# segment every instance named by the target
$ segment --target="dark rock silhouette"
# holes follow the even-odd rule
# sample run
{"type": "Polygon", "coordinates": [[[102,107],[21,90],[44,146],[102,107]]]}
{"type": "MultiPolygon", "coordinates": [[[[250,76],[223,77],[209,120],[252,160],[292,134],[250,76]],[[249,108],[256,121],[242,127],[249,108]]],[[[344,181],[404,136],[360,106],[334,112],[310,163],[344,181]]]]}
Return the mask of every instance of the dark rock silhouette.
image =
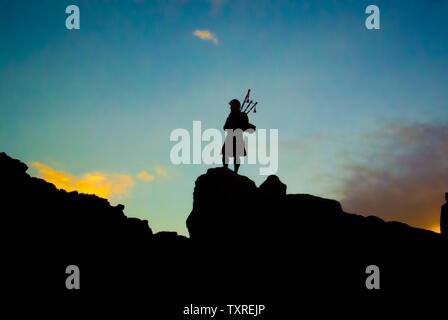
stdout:
{"type": "Polygon", "coordinates": [[[255,183],[246,177],[237,174],[227,168],[215,168],[208,170],[207,174],[200,176],[196,181],[196,185],[193,195],[193,209],[187,220],[187,226],[191,240],[206,241],[210,240],[221,241],[229,241],[236,240],[248,234],[248,230],[255,232],[255,230],[251,223],[257,223],[262,217],[258,216],[258,212],[254,206],[257,202],[258,193],[255,183]]]}
{"type": "Polygon", "coordinates": [[[281,182],[279,178],[275,175],[271,175],[260,185],[259,189],[267,196],[273,197],[276,198],[281,198],[285,196],[286,196],[286,194],[287,186],[281,182]]]}
{"type": "Polygon", "coordinates": [[[440,229],[441,233],[444,237],[448,237],[448,193],[445,193],[446,204],[442,205],[441,212],[440,229]]]}
{"type": "Polygon", "coordinates": [[[177,255],[176,259],[181,259],[187,238],[173,233],[153,234],[146,220],[125,217],[123,205],[111,206],[107,200],[95,196],[60,190],[41,179],[30,177],[26,172],[27,166],[19,161],[10,158],[4,153],[0,153],[1,196],[2,216],[2,235],[6,249],[8,273],[18,276],[6,279],[11,282],[11,290],[33,292],[46,288],[50,295],[58,296],[62,293],[76,295],[76,292],[70,292],[65,289],[65,268],[72,264],[78,265],[83,273],[83,293],[96,290],[142,288],[151,282],[151,287],[163,289],[165,284],[176,281],[176,277],[165,280],[163,287],[157,277],[147,271],[157,272],[158,268],[169,270],[164,265],[165,259],[168,265],[172,265],[169,261],[173,255],[177,255]],[[31,272],[35,274],[31,286],[29,277],[23,276],[31,272]],[[147,268],[157,260],[162,261],[159,266],[147,268]],[[169,256],[162,248],[170,248],[169,256]]]}
{"type": "Polygon", "coordinates": [[[339,202],[304,194],[286,195],[286,187],[277,176],[270,176],[258,189],[253,181],[226,168],[210,169],[196,180],[193,196],[193,209],[187,220],[190,239],[173,232],[152,233],[147,221],[124,216],[124,205],[111,206],[107,200],[94,196],[60,190],[41,179],[29,177],[26,165],[1,153],[0,157],[3,257],[7,286],[11,295],[37,291],[41,300],[64,299],[70,303],[109,297],[120,298],[121,304],[127,299],[134,301],[143,300],[142,309],[161,314],[158,318],[181,318],[181,307],[192,303],[213,304],[246,303],[253,302],[267,305],[270,314],[275,316],[296,314],[298,302],[302,308],[312,308],[313,302],[321,304],[325,296],[331,296],[332,301],[366,297],[426,294],[446,290],[448,263],[444,260],[448,242],[439,234],[397,222],[386,222],[376,217],[366,217],[344,212],[339,202]],[[82,274],[81,291],[70,291],[65,288],[65,268],[72,264],[79,266],[82,274]],[[381,290],[371,291],[365,288],[366,266],[376,264],[381,270],[381,290]],[[306,293],[299,303],[292,291],[306,293]],[[35,275],[31,281],[29,277],[30,272],[35,275]]]}

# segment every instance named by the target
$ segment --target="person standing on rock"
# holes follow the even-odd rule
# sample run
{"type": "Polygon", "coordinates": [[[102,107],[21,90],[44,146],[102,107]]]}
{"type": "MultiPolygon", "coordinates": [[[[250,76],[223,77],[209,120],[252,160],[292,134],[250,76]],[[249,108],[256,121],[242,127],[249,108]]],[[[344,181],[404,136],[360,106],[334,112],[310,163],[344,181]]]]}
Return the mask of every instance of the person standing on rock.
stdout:
{"type": "Polygon", "coordinates": [[[446,237],[448,237],[448,193],[445,193],[445,198],[447,202],[443,205],[442,206],[441,210],[440,229],[442,235],[446,237]]]}
{"type": "Polygon", "coordinates": [[[250,124],[247,113],[241,111],[241,105],[238,99],[234,99],[229,102],[231,111],[224,125],[224,129],[227,133],[227,135],[221,152],[223,156],[223,165],[226,169],[228,166],[230,156],[234,158],[234,170],[236,174],[240,166],[240,157],[245,157],[247,154],[244,144],[243,132],[249,129],[255,130],[256,128],[254,125],[250,124]]]}

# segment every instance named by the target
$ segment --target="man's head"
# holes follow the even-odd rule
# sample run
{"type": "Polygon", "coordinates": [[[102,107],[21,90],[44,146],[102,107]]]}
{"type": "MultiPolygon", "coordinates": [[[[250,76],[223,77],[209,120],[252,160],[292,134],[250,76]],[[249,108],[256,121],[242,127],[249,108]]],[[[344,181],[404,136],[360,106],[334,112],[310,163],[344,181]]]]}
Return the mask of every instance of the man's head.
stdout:
{"type": "Polygon", "coordinates": [[[235,112],[240,110],[241,106],[240,102],[238,101],[240,100],[234,99],[229,102],[229,103],[231,111],[231,112],[235,112]]]}

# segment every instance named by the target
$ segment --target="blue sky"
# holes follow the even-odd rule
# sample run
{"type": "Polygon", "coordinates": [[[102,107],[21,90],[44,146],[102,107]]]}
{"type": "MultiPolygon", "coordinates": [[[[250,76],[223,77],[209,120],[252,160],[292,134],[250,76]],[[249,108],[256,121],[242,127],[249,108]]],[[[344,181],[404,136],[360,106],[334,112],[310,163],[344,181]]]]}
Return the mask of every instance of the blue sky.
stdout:
{"type": "MultiPolygon", "coordinates": [[[[287,184],[289,193],[310,193],[339,199],[349,210],[378,215],[387,220],[399,219],[410,224],[430,228],[435,222],[441,202],[421,213],[432,217],[424,220],[416,213],[409,217],[404,213],[395,216],[388,208],[363,208],[359,201],[344,200],[351,189],[347,183],[360,166],[381,172],[401,172],[400,165],[390,159],[384,146],[391,144],[404,155],[412,153],[396,135],[386,136],[380,134],[396,126],[412,128],[423,135],[436,131],[420,129],[422,125],[442,128],[441,142],[448,119],[448,48],[446,20],[447,1],[183,1],[2,1],[0,5],[0,148],[12,156],[28,163],[32,174],[43,176],[34,162],[79,179],[92,172],[131,177],[132,181],[123,193],[111,197],[112,203],[125,203],[127,215],[148,219],[153,230],[174,230],[186,235],[185,220],[192,208],[192,193],[196,177],[206,171],[207,165],[171,166],[169,133],[176,128],[191,129],[193,120],[201,120],[203,128],[221,128],[228,113],[228,101],[235,97],[241,99],[249,87],[259,102],[258,113],[250,118],[258,127],[279,129],[279,177],[287,184]],[[81,14],[81,30],[65,29],[65,6],[78,4],[81,14]],[[374,3],[380,8],[381,30],[367,30],[364,25],[366,7],[374,3]],[[194,30],[207,30],[217,37],[217,43],[194,36],[194,30]],[[150,182],[135,178],[142,170],[155,177],[150,182]]],[[[248,176],[259,184],[266,177],[258,176],[258,166],[243,166],[240,173],[248,176]]],[[[448,184],[430,180],[442,200],[448,184]]],[[[435,194],[424,201],[435,202],[435,194]]],[[[429,183],[422,190],[432,187],[429,183]]]]}

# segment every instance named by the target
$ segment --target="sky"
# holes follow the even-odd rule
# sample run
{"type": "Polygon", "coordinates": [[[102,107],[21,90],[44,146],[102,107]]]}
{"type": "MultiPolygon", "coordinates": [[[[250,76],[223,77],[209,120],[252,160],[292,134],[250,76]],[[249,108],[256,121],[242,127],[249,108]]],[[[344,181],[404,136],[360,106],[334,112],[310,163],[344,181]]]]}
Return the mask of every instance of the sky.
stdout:
{"type": "MultiPolygon", "coordinates": [[[[440,208],[448,189],[448,44],[446,16],[448,1],[349,0],[341,1],[205,1],[171,0],[75,1],[0,1],[0,150],[27,163],[31,175],[43,178],[61,188],[95,194],[109,199],[112,204],[124,203],[126,215],[148,220],[154,232],[166,230],[188,235],[185,221],[192,208],[192,196],[195,179],[213,165],[172,165],[169,153],[174,144],[168,139],[175,128],[191,130],[194,119],[202,122],[202,128],[222,128],[229,111],[228,102],[234,98],[242,100],[249,87],[258,103],[256,114],[250,114],[250,119],[258,128],[279,129],[279,157],[278,176],[288,187],[288,193],[307,193],[339,200],[346,211],[366,215],[376,215],[388,221],[402,221],[413,226],[439,231],[440,208]],[[365,28],[366,6],[376,4],[380,10],[380,31],[365,28]],[[65,8],[73,3],[80,8],[80,30],[67,30],[65,8]]],[[[259,184],[267,178],[259,174],[259,165],[242,165],[239,171],[259,184]]]]}

